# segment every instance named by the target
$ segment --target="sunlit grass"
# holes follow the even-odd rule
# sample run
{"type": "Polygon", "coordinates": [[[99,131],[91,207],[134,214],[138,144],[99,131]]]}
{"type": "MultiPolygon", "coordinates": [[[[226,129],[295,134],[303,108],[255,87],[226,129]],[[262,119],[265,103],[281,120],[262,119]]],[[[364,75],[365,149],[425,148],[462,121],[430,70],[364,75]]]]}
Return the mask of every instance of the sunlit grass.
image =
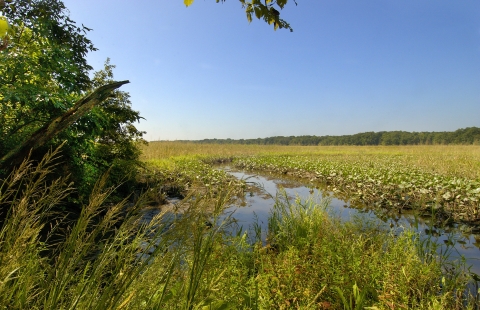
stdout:
{"type": "Polygon", "coordinates": [[[266,295],[264,308],[286,308],[299,306],[312,309],[329,308],[362,309],[367,306],[374,306],[383,309],[395,308],[399,307],[408,309],[429,308],[434,301],[443,300],[445,306],[455,307],[460,301],[449,295],[453,287],[461,286],[468,279],[460,272],[447,276],[442,273],[441,261],[432,258],[433,248],[428,248],[421,242],[418,234],[409,230],[400,232],[391,230],[379,222],[371,219],[359,217],[346,223],[329,213],[328,200],[316,202],[312,197],[305,201],[297,198],[295,202],[289,200],[284,192],[278,194],[275,205],[269,219],[269,247],[260,249],[258,261],[260,272],[258,277],[262,293],[266,295]],[[440,280],[444,276],[443,285],[440,280]]]}
{"type": "Polygon", "coordinates": [[[480,180],[480,146],[476,145],[467,146],[463,145],[404,146],[292,146],[270,145],[237,145],[205,144],[170,142],[150,142],[147,146],[143,146],[142,160],[165,159],[177,156],[210,156],[227,158],[237,156],[260,155],[310,155],[318,157],[340,157],[345,160],[352,161],[359,161],[380,158],[393,158],[405,165],[415,167],[429,172],[480,180]]]}
{"type": "MultiPolygon", "coordinates": [[[[455,220],[474,222],[480,219],[480,146],[457,146],[449,145],[419,146],[290,146],[268,145],[235,145],[203,144],[172,142],[153,142],[144,147],[143,159],[147,162],[159,166],[178,161],[182,159],[200,160],[206,163],[227,162],[237,168],[261,172],[285,174],[312,182],[318,182],[328,190],[336,193],[342,198],[356,204],[365,204],[371,207],[393,209],[414,209],[430,213],[434,211],[437,215],[451,217],[455,220]]],[[[183,174],[188,174],[192,169],[185,168],[183,174]]]]}

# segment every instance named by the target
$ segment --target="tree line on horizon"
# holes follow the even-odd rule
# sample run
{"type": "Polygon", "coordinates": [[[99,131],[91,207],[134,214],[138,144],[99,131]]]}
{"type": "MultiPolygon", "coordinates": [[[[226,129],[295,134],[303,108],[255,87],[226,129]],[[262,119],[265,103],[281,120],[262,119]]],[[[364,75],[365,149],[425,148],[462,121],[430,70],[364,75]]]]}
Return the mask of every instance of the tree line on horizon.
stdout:
{"type": "Polygon", "coordinates": [[[351,135],[331,136],[317,136],[313,135],[293,136],[277,136],[264,138],[248,139],[214,139],[192,140],[176,140],[179,142],[187,142],[205,144],[240,144],[279,145],[301,145],[305,146],[314,145],[332,146],[345,145],[371,146],[380,145],[446,145],[450,144],[473,145],[471,144],[480,145],[480,128],[476,127],[467,127],[469,128],[460,129],[450,132],[418,132],[396,131],[365,132],[351,135]]]}

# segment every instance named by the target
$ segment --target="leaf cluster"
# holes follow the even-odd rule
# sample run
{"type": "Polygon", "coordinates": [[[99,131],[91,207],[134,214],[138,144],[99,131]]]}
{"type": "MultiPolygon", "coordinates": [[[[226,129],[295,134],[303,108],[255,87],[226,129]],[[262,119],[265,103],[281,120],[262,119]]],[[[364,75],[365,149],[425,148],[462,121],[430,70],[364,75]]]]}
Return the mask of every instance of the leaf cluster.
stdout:
{"type": "MultiPolygon", "coordinates": [[[[242,5],[242,8],[245,9],[246,16],[248,21],[251,22],[253,18],[252,19],[253,14],[257,19],[262,19],[270,25],[273,25],[274,29],[275,30],[284,28],[290,30],[291,33],[293,30],[289,23],[284,20],[280,18],[280,12],[278,9],[282,10],[286,4],[287,4],[288,0],[251,0],[250,2],[245,0],[239,0],[242,5]]],[[[193,4],[194,0],[184,0],[184,3],[187,7],[193,4]]],[[[221,2],[225,2],[225,0],[216,0],[217,3],[221,2]]],[[[295,0],[292,1],[297,4],[295,0]]]]}
{"type": "Polygon", "coordinates": [[[88,90],[91,86],[89,72],[92,68],[87,62],[85,57],[87,52],[96,50],[85,35],[89,28],[79,27],[68,17],[66,9],[62,2],[53,0],[36,0],[32,1],[22,0],[9,0],[0,12],[10,21],[9,42],[7,48],[0,53],[0,121],[2,125],[0,129],[0,136],[9,138],[0,140],[0,153],[4,153],[25,139],[37,128],[51,119],[62,114],[66,110],[77,95],[88,90]]]}
{"type": "Polygon", "coordinates": [[[247,19],[250,23],[252,20],[252,14],[254,14],[257,19],[262,19],[270,25],[274,24],[273,25],[275,30],[284,28],[289,30],[292,32],[293,30],[289,24],[284,20],[280,18],[280,13],[275,7],[275,5],[282,10],[287,2],[287,0],[265,0],[263,4],[260,0],[253,0],[249,2],[244,0],[240,0],[243,8],[245,8],[247,19]]]}
{"type": "Polygon", "coordinates": [[[80,89],[85,91],[90,85],[89,72],[92,68],[87,62],[85,57],[89,51],[95,51],[96,49],[90,40],[85,36],[90,29],[84,26],[78,26],[68,15],[68,11],[62,2],[57,0],[5,0],[5,6],[1,10],[3,15],[7,17],[15,31],[11,39],[11,45],[17,45],[22,38],[23,32],[27,29],[31,32],[31,36],[26,44],[40,44],[44,54],[39,64],[42,65],[38,69],[45,71],[49,70],[55,72],[52,76],[62,87],[72,91],[80,89]],[[64,69],[73,69],[69,66],[75,67],[74,71],[64,69]]]}

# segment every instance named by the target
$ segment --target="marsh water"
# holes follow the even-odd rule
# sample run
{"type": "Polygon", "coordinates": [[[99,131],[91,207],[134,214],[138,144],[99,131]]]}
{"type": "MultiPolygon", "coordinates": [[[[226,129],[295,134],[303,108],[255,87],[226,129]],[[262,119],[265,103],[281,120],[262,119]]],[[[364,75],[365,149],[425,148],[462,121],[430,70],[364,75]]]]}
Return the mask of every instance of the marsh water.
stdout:
{"type": "Polygon", "coordinates": [[[448,251],[450,260],[460,259],[464,257],[471,268],[470,271],[480,275],[480,234],[475,234],[471,227],[459,224],[454,224],[447,227],[438,227],[427,218],[408,213],[396,214],[387,214],[381,210],[374,210],[366,208],[352,207],[349,202],[335,197],[335,194],[327,191],[321,190],[313,184],[308,185],[297,180],[284,178],[277,176],[260,175],[231,169],[227,166],[224,170],[239,179],[245,180],[252,185],[251,189],[240,203],[232,206],[225,211],[231,214],[238,226],[251,231],[257,224],[261,229],[263,238],[265,238],[270,211],[274,204],[274,198],[279,190],[284,189],[288,197],[293,200],[298,197],[303,200],[310,199],[320,199],[327,196],[331,199],[329,211],[346,221],[354,217],[360,216],[381,221],[393,229],[414,229],[419,232],[422,238],[430,238],[440,245],[438,251],[448,251]]]}

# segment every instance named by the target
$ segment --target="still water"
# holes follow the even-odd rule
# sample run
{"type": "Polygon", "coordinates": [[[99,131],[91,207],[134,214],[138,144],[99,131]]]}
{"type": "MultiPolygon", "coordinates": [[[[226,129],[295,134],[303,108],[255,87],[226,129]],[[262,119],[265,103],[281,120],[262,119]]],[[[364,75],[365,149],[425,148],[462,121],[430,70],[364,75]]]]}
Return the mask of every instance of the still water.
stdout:
{"type": "Polygon", "coordinates": [[[365,208],[361,209],[351,207],[349,202],[336,198],[334,194],[320,190],[312,185],[308,187],[298,181],[263,175],[258,175],[224,168],[227,172],[239,179],[243,179],[254,185],[254,189],[246,194],[245,199],[241,199],[241,205],[234,205],[225,211],[231,213],[237,224],[245,230],[252,230],[255,224],[261,227],[263,239],[265,237],[270,211],[274,204],[274,197],[279,190],[283,189],[292,200],[299,196],[303,201],[312,196],[316,199],[326,196],[331,196],[330,211],[346,222],[354,216],[364,216],[378,219],[394,229],[411,228],[417,230],[424,237],[430,237],[440,245],[439,251],[445,251],[447,247],[451,250],[450,259],[459,259],[463,256],[471,267],[470,271],[480,275],[480,235],[472,233],[472,229],[464,225],[455,225],[451,227],[441,228],[434,226],[427,218],[423,218],[410,214],[402,214],[389,217],[365,208]]]}

